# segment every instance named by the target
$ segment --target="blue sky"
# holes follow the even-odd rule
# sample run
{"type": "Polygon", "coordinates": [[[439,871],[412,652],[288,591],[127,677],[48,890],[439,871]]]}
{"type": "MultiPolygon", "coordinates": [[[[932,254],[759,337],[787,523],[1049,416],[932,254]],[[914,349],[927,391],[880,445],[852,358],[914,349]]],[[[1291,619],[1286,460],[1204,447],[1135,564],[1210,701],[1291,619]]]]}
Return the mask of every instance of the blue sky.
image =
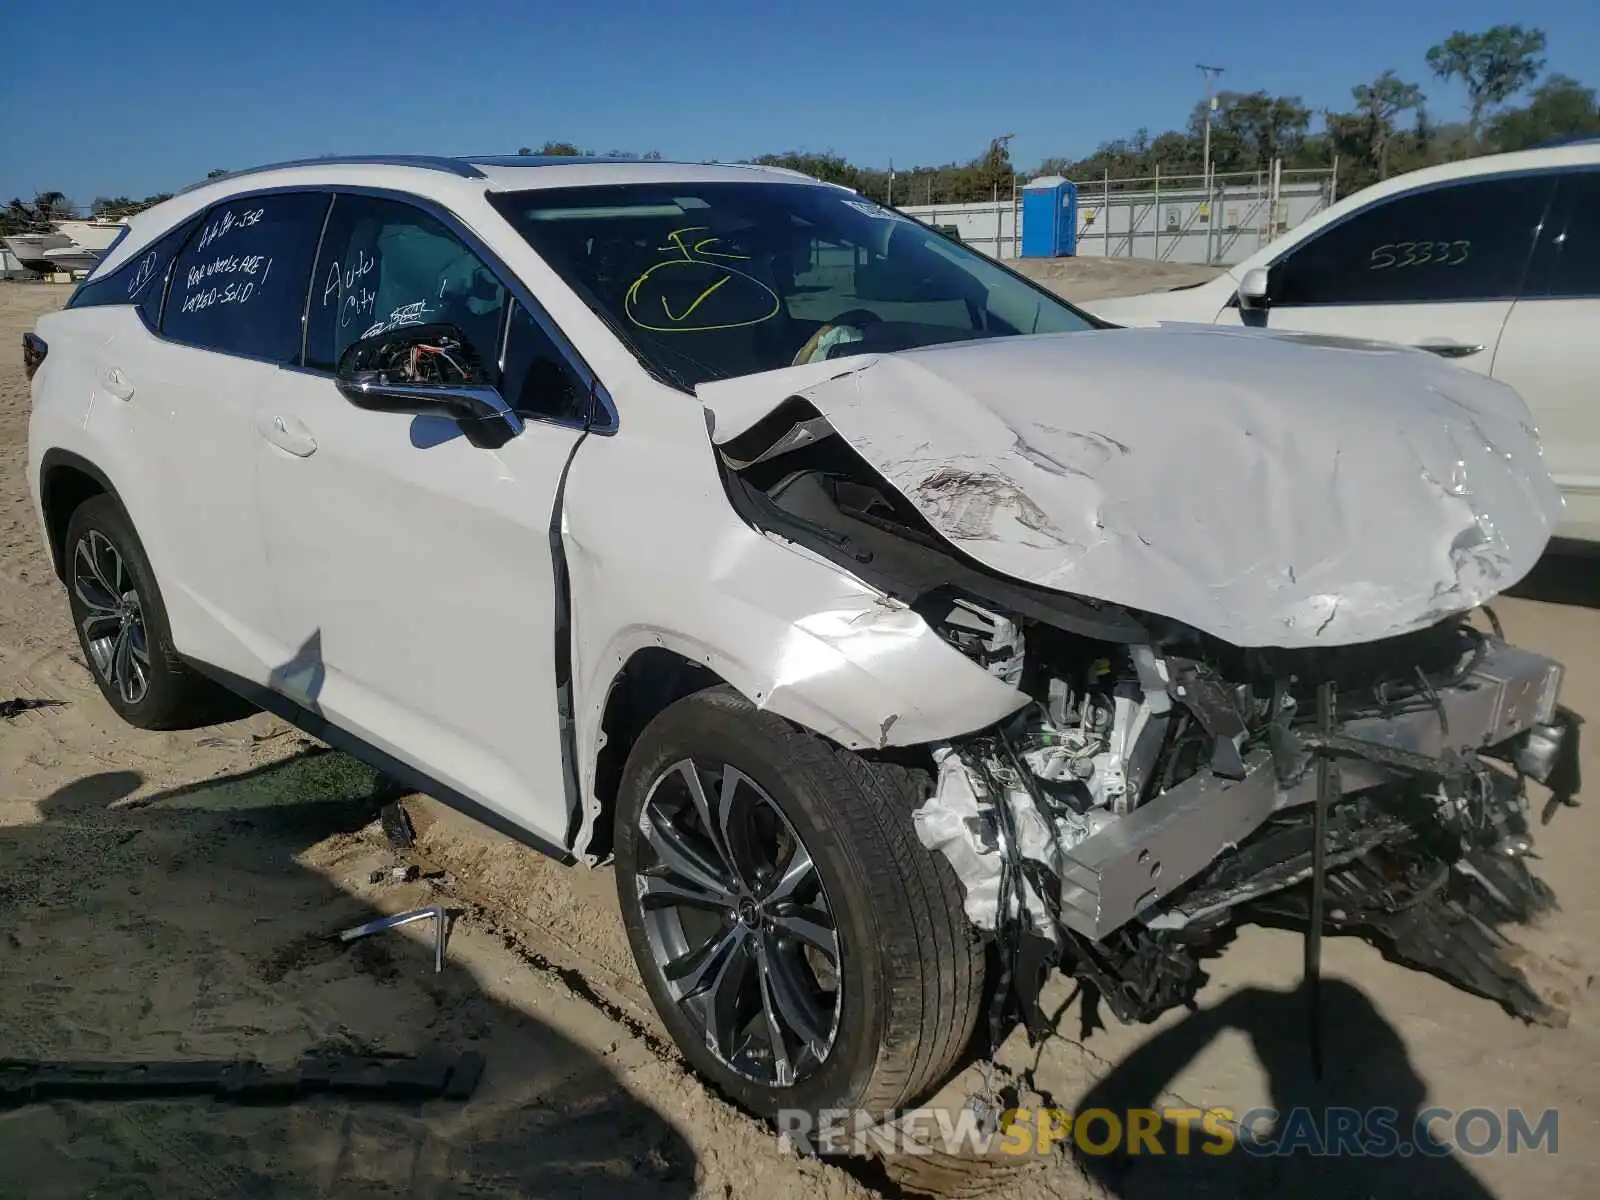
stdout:
{"type": "Polygon", "coordinates": [[[804,6],[767,0],[607,0],[553,3],[294,0],[209,8],[160,0],[28,5],[4,24],[0,73],[0,200],[58,187],[82,205],[103,194],[145,195],[190,183],[208,170],[332,152],[507,153],[557,137],[597,151],[658,149],[670,157],[734,159],[784,149],[834,150],[863,165],[931,163],[972,158],[994,134],[1014,133],[1013,159],[1029,168],[1048,155],[1077,156],[1145,124],[1155,132],[1182,125],[1203,87],[1196,61],[1223,64],[1222,88],[1300,94],[1311,107],[1348,106],[1350,86],[1391,67],[1424,86],[1438,119],[1462,114],[1462,90],[1429,79],[1423,54],[1451,31],[1515,21],[1547,30],[1549,67],[1600,86],[1600,5],[1593,0],[1343,0],[1339,3],[1254,5],[1040,0],[861,0],[804,6]]]}

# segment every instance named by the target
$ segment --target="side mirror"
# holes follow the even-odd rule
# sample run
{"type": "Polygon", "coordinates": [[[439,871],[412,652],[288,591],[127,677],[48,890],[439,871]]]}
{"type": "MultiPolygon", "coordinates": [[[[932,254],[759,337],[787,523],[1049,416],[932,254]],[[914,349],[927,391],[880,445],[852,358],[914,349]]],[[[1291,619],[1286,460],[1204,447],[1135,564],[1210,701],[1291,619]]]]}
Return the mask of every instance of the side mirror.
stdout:
{"type": "Polygon", "coordinates": [[[456,418],[469,442],[482,448],[497,449],[522,432],[523,421],[489,381],[489,374],[460,330],[451,324],[416,324],[366,337],[350,345],[341,356],[334,380],[340,392],[351,404],[366,410],[410,415],[437,414],[456,418]]]}
{"type": "Polygon", "coordinates": [[[1267,270],[1260,268],[1254,268],[1245,272],[1237,290],[1240,307],[1244,309],[1260,309],[1268,306],[1268,290],[1269,278],[1267,270]]]}

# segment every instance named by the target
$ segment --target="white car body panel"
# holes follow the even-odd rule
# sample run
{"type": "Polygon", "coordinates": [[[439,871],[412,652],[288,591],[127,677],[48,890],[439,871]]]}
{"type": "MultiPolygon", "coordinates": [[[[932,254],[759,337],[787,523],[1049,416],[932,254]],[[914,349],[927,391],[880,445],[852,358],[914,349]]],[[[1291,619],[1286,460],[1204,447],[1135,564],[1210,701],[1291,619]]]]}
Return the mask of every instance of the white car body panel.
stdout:
{"type": "MultiPolygon", "coordinates": [[[[84,376],[74,388],[50,387],[55,403],[35,406],[30,424],[31,480],[37,497],[40,456],[48,446],[75,452],[114,479],[158,576],[171,623],[185,653],[259,683],[269,674],[271,597],[256,510],[248,419],[254,395],[277,371],[264,364],[171,344],[151,335],[132,308],[108,306],[47,314],[38,321],[41,334],[62,352],[46,361],[47,371],[57,363],[84,376]],[[203,375],[179,365],[204,362],[203,375]]],[[[36,397],[46,384],[35,378],[36,397]]]]}
{"type": "Polygon", "coordinates": [[[1495,357],[1494,374],[1529,399],[1545,446],[1547,466],[1566,500],[1566,510],[1557,532],[1564,536],[1600,542],[1600,297],[1521,299],[1512,307],[1495,357]]]}
{"type": "MultiPolygon", "coordinates": [[[[1189,326],[970,342],[832,364],[835,376],[798,392],[954,546],[995,570],[1032,583],[1165,615],[1242,646],[1340,645],[1393,636],[1476,606],[1522,577],[1538,559],[1560,507],[1524,406],[1509,388],[1462,374],[1430,355],[1380,345],[1189,326]]],[[[787,376],[769,388],[760,376],[702,385],[699,392],[718,418],[716,437],[725,442],[788,393],[797,381],[787,376]]]]}
{"type": "MultiPolygon", "coordinates": [[[[1427,304],[1298,306],[1274,311],[1265,327],[1273,331],[1310,333],[1371,340],[1406,348],[1426,348],[1429,344],[1459,347],[1462,352],[1447,361],[1481,375],[1490,376],[1504,326],[1513,306],[1512,300],[1427,304]]],[[[1245,326],[1239,308],[1225,308],[1216,318],[1218,325],[1245,326]]]]}
{"type": "MultiPolygon", "coordinates": [[[[1350,304],[1272,308],[1254,319],[1271,328],[1371,338],[1412,346],[1439,341],[1483,349],[1450,360],[1462,367],[1507,382],[1524,398],[1541,432],[1550,470],[1568,505],[1555,530],[1561,536],[1600,541],[1600,340],[1593,335],[1600,299],[1506,299],[1436,303],[1350,304]]],[[[1477,158],[1419,170],[1384,181],[1348,196],[1199,287],[1091,301],[1084,305],[1100,317],[1121,325],[1148,326],[1166,322],[1242,323],[1247,319],[1233,299],[1247,271],[1267,268],[1324,229],[1373,204],[1419,188],[1521,172],[1600,167],[1600,143],[1592,142],[1477,158]]]]}
{"type": "Polygon", "coordinates": [[[254,463],[276,621],[274,687],[304,706],[504,815],[523,821],[548,842],[565,840],[568,804],[562,785],[551,629],[555,620],[548,524],[562,467],[581,434],[570,427],[536,423],[496,452],[473,447],[446,418],[367,412],[346,403],[328,376],[283,370],[258,406],[254,463]],[[315,439],[315,450],[303,457],[276,444],[269,435],[278,421],[315,439]]]}
{"type": "Polygon", "coordinates": [[[711,669],[756,704],[853,748],[914,745],[951,737],[999,720],[1027,703],[1027,696],[978,668],[906,606],[806,550],[752,529],[731,508],[718,475],[700,404],[642,376],[615,394],[625,427],[616,437],[589,437],[575,457],[567,485],[563,532],[573,595],[573,646],[579,753],[585,803],[583,845],[595,813],[593,773],[607,694],[623,664],[638,651],[658,646],[711,669]]]}

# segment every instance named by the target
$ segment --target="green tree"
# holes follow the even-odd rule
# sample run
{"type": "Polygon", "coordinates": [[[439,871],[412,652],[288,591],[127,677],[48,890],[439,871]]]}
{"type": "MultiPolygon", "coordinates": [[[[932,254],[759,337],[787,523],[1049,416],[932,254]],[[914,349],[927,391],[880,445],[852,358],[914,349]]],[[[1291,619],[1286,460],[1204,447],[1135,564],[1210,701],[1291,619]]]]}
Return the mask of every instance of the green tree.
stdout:
{"type": "MultiPolygon", "coordinates": [[[[1226,103],[1221,100],[1214,120],[1212,140],[1214,172],[1268,169],[1274,157],[1290,157],[1306,137],[1311,115],[1298,96],[1272,96],[1263,90],[1247,94],[1225,93],[1226,103]],[[1218,157],[1219,142],[1223,149],[1223,157],[1218,157]]],[[[1205,108],[1202,102],[1194,132],[1203,133],[1205,108]]]]}
{"type": "Polygon", "coordinates": [[[958,202],[970,202],[993,199],[1002,196],[1009,198],[1015,177],[1015,169],[1010,158],[1008,141],[997,138],[992,140],[984,153],[960,167],[949,171],[946,187],[950,200],[958,202]]]}
{"type": "Polygon", "coordinates": [[[230,174],[226,169],[217,168],[208,171],[205,177],[208,180],[217,179],[230,174]]]}
{"type": "Polygon", "coordinates": [[[13,197],[0,212],[0,236],[25,233],[32,230],[34,217],[31,207],[19,197],[13,197]]]}
{"type": "Polygon", "coordinates": [[[789,151],[783,153],[760,155],[752,161],[756,164],[794,170],[826,182],[837,183],[854,189],[859,186],[861,171],[839,155],[830,151],[818,153],[802,151],[789,151]]]}
{"type": "Polygon", "coordinates": [[[63,192],[56,191],[44,191],[37,194],[31,204],[14,197],[0,212],[0,232],[8,234],[47,232],[59,221],[72,218],[74,213],[70,202],[63,192]]]}
{"type": "Polygon", "coordinates": [[[1352,90],[1358,113],[1365,123],[1367,147],[1377,179],[1382,180],[1388,177],[1390,148],[1394,135],[1394,118],[1401,112],[1420,109],[1424,101],[1419,85],[1402,81],[1393,70],[1385,70],[1374,82],[1356,85],[1352,90]]]}
{"type": "Polygon", "coordinates": [[[32,205],[35,221],[42,227],[63,219],[70,219],[73,215],[71,203],[63,192],[56,191],[45,191],[37,194],[32,205]]]}
{"type": "Polygon", "coordinates": [[[139,211],[139,202],[125,196],[115,198],[99,197],[92,203],[90,211],[93,217],[114,219],[139,211]]]}
{"type": "Polygon", "coordinates": [[[1543,69],[1546,35],[1542,30],[1525,28],[1518,24],[1506,24],[1475,34],[1455,30],[1445,41],[1430,48],[1426,55],[1427,64],[1437,77],[1446,81],[1459,78],[1467,90],[1469,105],[1469,126],[1475,139],[1482,136],[1485,115],[1490,107],[1502,103],[1531,83],[1543,69]]]}
{"type": "Polygon", "coordinates": [[[1487,131],[1487,140],[1491,148],[1501,151],[1524,149],[1558,139],[1588,135],[1600,135],[1600,107],[1597,103],[1596,91],[1565,75],[1555,74],[1547,78],[1532,92],[1527,106],[1502,112],[1490,120],[1487,131]]]}

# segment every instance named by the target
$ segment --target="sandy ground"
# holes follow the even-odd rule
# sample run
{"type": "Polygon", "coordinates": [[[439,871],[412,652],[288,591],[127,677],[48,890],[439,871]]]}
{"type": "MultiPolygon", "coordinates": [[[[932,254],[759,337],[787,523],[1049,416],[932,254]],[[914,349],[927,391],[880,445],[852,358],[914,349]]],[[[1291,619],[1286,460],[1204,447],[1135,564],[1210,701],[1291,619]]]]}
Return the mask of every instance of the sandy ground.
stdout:
{"type": "MultiPolygon", "coordinates": [[[[405,1106],[322,1100],[287,1109],[244,1109],[201,1101],[58,1103],[0,1113],[0,1197],[517,1196],[855,1197],[923,1189],[1021,1197],[1216,1195],[1587,1196],[1600,1158],[1599,1040],[1594,999],[1600,836],[1592,805],[1559,813],[1539,844],[1541,873],[1561,897],[1562,911],[1523,938],[1547,985],[1567,996],[1573,1016],[1567,1029],[1533,1028],[1346,938],[1326,944],[1329,1078],[1308,1079],[1297,937],[1248,929],[1216,960],[1198,1013],[1173,1013],[1155,1026],[1094,1028],[1062,982],[1046,991],[1061,1034],[1035,1050],[1014,1034],[998,1057],[1026,1101],[1047,1097],[1067,1107],[1385,1105],[1410,1115],[1429,1106],[1559,1109],[1559,1154],[1391,1159],[1144,1158],[1077,1162],[1064,1155],[994,1174],[963,1163],[904,1156],[840,1168],[782,1154],[769,1131],[729,1107],[686,1073],[649,1010],[623,941],[609,873],[561,869],[427,801],[407,800],[422,833],[416,859],[435,879],[373,886],[367,876],[395,860],[372,821],[383,781],[265,715],[194,733],[146,734],[123,727],[100,699],[81,661],[61,591],[41,550],[22,475],[28,401],[16,339],[66,289],[0,285],[0,695],[62,701],[0,723],[0,1056],[172,1059],[249,1056],[284,1065],[314,1046],[414,1052],[429,1045],[482,1050],[489,1065],[472,1101],[405,1106]],[[459,907],[445,972],[435,976],[423,928],[342,948],[328,936],[373,914],[427,903],[459,907]]],[[[1498,606],[1513,638],[1568,662],[1567,700],[1583,715],[1600,710],[1600,573],[1590,563],[1547,560],[1522,597],[1498,606]]],[[[1086,260],[1051,283],[1065,291],[1160,287],[1143,270],[1117,288],[1108,264],[1086,260]]],[[[970,1065],[936,1099],[957,1106],[980,1082],[970,1065]]]]}
{"type": "Polygon", "coordinates": [[[1084,302],[1116,296],[1158,291],[1206,281],[1219,273],[1218,268],[1190,264],[1161,262],[1140,259],[1084,257],[1080,258],[1007,260],[1008,265],[1071,300],[1084,302]]]}

